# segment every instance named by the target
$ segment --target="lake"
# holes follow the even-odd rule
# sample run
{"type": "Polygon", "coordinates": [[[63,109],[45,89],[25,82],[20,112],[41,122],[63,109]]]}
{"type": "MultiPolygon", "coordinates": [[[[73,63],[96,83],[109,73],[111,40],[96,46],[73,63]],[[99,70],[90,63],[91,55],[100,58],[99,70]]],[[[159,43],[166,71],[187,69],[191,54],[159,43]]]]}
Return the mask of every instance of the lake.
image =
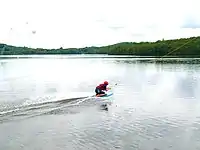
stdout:
{"type": "Polygon", "coordinates": [[[200,60],[196,59],[167,59],[162,62],[155,62],[154,59],[137,58],[125,56],[83,55],[37,55],[33,56],[0,56],[0,150],[66,150],[85,149],[112,150],[116,149],[131,150],[196,150],[200,148],[200,60]],[[105,80],[108,80],[111,88],[113,92],[112,103],[109,107],[108,111],[102,110],[92,97],[96,86],[105,80]]]}

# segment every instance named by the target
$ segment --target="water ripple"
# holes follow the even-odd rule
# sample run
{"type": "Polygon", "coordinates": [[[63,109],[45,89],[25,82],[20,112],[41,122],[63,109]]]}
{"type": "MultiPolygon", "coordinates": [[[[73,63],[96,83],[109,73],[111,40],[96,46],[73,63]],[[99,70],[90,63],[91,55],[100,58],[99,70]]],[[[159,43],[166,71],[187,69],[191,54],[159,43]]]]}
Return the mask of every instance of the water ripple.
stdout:
{"type": "Polygon", "coordinates": [[[200,106],[199,95],[199,64],[188,65],[188,60],[183,64],[184,59],[173,65],[172,60],[168,60],[166,64],[151,63],[143,61],[142,63],[128,58],[113,59],[109,58],[102,60],[96,58],[91,60],[90,58],[79,60],[76,56],[76,60],[66,58],[64,59],[31,59],[23,58],[23,60],[6,59],[6,64],[1,66],[0,71],[4,73],[0,75],[0,149],[14,150],[23,149],[27,149],[31,150],[38,149],[68,149],[72,150],[79,149],[116,150],[114,149],[139,150],[166,150],[170,149],[193,150],[200,149],[200,119],[199,110],[200,106]],[[118,85],[112,87],[114,94],[108,106],[108,111],[100,109],[100,103],[90,96],[93,95],[94,88],[100,81],[107,79],[118,85]],[[90,93],[80,97],[82,91],[90,93]],[[70,93],[75,93],[74,98],[69,98],[70,93]],[[21,72],[17,71],[19,65],[21,68],[21,72]],[[58,98],[60,94],[62,98],[58,98]]]}

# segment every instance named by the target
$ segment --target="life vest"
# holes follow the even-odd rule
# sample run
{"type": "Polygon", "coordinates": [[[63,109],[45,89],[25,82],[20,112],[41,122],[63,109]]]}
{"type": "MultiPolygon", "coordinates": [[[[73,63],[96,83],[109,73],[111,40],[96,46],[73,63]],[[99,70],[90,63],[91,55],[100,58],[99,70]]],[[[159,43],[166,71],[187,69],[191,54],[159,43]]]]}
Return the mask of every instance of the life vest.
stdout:
{"type": "Polygon", "coordinates": [[[97,88],[101,90],[106,90],[106,86],[108,85],[102,84],[99,85],[95,88],[97,88]]]}

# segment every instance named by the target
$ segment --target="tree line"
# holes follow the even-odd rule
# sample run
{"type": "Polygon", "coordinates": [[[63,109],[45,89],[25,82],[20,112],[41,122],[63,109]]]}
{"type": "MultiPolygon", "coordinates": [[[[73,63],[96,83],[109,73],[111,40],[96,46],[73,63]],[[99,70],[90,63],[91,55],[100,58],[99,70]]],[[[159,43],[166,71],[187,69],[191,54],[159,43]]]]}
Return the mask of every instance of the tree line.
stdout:
{"type": "Polygon", "coordinates": [[[62,48],[54,49],[47,49],[37,48],[37,49],[25,47],[18,47],[5,44],[0,44],[0,55],[18,55],[45,54],[98,54],[119,55],[133,55],[147,57],[161,57],[167,55],[165,56],[172,57],[200,57],[200,37],[192,37],[188,38],[183,38],[171,40],[161,40],[154,42],[127,42],[119,43],[111,45],[99,47],[95,47],[73,48],[69,48],[65,49],[61,47],[62,48]]]}

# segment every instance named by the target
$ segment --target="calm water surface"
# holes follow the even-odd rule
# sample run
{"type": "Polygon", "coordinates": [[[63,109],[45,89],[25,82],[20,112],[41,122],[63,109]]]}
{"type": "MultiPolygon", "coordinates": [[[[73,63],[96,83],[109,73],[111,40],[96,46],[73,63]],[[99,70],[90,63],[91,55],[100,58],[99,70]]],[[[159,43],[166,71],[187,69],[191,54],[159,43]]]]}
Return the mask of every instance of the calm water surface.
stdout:
{"type": "Polygon", "coordinates": [[[200,65],[199,60],[183,60],[176,62],[170,60],[164,63],[156,63],[134,58],[94,58],[59,56],[44,56],[46,57],[20,58],[0,58],[0,150],[56,150],[94,149],[103,150],[117,149],[130,150],[195,150],[200,149],[200,65]],[[114,94],[112,98],[113,103],[109,107],[109,111],[101,110],[97,104],[95,99],[91,97],[94,93],[95,86],[104,80],[108,80],[111,84],[114,94]],[[75,101],[70,99],[75,97],[75,101]]]}

